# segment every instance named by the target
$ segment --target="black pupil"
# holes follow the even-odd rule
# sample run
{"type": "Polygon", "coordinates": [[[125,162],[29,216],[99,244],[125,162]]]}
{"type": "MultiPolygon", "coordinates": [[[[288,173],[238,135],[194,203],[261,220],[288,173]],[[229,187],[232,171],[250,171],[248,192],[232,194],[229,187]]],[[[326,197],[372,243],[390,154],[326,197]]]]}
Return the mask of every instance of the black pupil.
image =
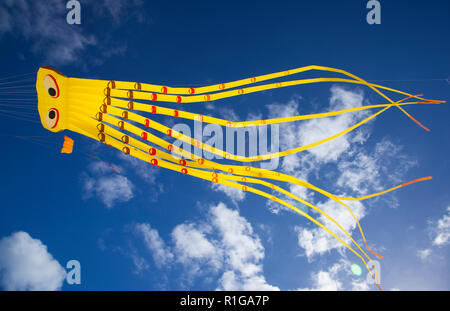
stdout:
{"type": "Polygon", "coordinates": [[[50,119],[54,119],[56,116],[56,112],[53,110],[51,110],[48,115],[50,119]]]}
{"type": "Polygon", "coordinates": [[[54,88],[50,88],[49,87],[48,92],[50,96],[55,96],[56,94],[56,90],[54,88]]]}

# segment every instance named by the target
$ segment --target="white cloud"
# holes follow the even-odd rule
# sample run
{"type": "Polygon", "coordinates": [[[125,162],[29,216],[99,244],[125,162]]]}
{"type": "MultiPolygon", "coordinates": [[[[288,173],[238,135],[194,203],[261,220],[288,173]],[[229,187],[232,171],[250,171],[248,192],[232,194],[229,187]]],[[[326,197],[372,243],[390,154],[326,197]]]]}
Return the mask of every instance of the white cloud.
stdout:
{"type": "Polygon", "coordinates": [[[450,207],[448,207],[447,210],[447,214],[445,215],[434,224],[432,229],[435,233],[435,236],[432,243],[436,246],[442,247],[448,244],[449,244],[450,238],[450,207]]]}
{"type": "MultiPolygon", "coordinates": [[[[403,147],[395,145],[388,139],[384,138],[380,142],[376,143],[372,151],[358,147],[351,149],[348,154],[337,163],[337,167],[340,174],[335,185],[341,192],[350,193],[357,197],[367,194],[378,192],[391,187],[405,181],[404,178],[405,173],[418,162],[401,152],[403,147]]],[[[390,207],[397,207],[394,197],[390,199],[393,201],[388,203],[390,207]]]]}
{"type": "Polygon", "coordinates": [[[264,257],[264,249],[258,236],[253,231],[251,224],[235,210],[228,209],[222,202],[216,206],[211,207],[212,222],[214,226],[219,232],[221,239],[221,247],[223,248],[225,256],[226,269],[219,283],[219,289],[224,290],[278,290],[278,288],[267,283],[262,273],[262,261],[264,257]]]}
{"type": "MultiPolygon", "coordinates": [[[[312,176],[316,179],[322,179],[324,173],[327,180],[331,179],[336,181],[328,191],[343,196],[352,196],[348,193],[358,196],[379,191],[387,187],[381,180],[389,180],[389,186],[399,182],[404,174],[415,162],[401,152],[401,147],[393,144],[390,140],[384,139],[377,143],[371,153],[359,145],[370,137],[370,127],[365,126],[336,139],[303,152],[288,156],[283,158],[282,170],[302,180],[308,181],[312,176]],[[393,160],[401,161],[403,165],[393,165],[393,160]]],[[[286,124],[280,131],[282,135],[280,139],[283,150],[289,149],[314,142],[342,131],[368,116],[369,112],[349,113],[334,117],[317,119],[296,123],[286,124]]],[[[306,226],[294,228],[298,234],[298,243],[310,261],[316,255],[325,254],[334,249],[341,248],[342,244],[321,228],[310,228],[306,226]]],[[[327,111],[333,111],[362,106],[365,101],[362,92],[349,90],[338,86],[334,86],[330,88],[331,94],[327,111]]],[[[331,200],[314,204],[333,218],[351,235],[358,224],[345,207],[331,200]]],[[[299,115],[299,100],[294,98],[284,105],[273,104],[268,106],[271,117],[282,117],[299,115]]],[[[331,221],[315,212],[311,212],[313,216],[328,227],[349,245],[351,240],[331,221]]],[[[289,185],[290,192],[310,202],[316,198],[316,193],[304,187],[289,185]]],[[[360,221],[366,214],[366,207],[359,202],[346,202],[360,221]]],[[[278,204],[269,201],[268,205],[274,213],[284,209],[278,204]]],[[[395,207],[395,201],[388,204],[395,207]]],[[[298,205],[297,201],[291,204],[298,205]]]]}
{"type": "Polygon", "coordinates": [[[97,194],[107,207],[111,208],[116,201],[121,202],[125,202],[130,200],[133,196],[133,185],[126,177],[117,175],[119,176],[106,177],[102,177],[97,180],[96,189],[97,194]]]}
{"type": "Polygon", "coordinates": [[[369,190],[379,186],[379,167],[377,163],[377,159],[362,152],[360,152],[353,158],[347,161],[343,161],[338,164],[338,168],[341,173],[337,181],[337,186],[349,188],[353,191],[359,194],[367,194],[369,190]]]}
{"type": "MultiPolygon", "coordinates": [[[[294,228],[298,235],[298,245],[304,250],[307,257],[310,261],[316,255],[326,254],[332,250],[344,247],[340,242],[320,227],[309,228],[297,226],[294,228]]],[[[351,235],[353,231],[358,225],[348,210],[343,206],[332,200],[327,200],[326,202],[315,205],[322,210],[338,223],[351,235]]],[[[332,222],[324,216],[320,214],[320,217],[314,217],[328,228],[345,242],[355,249],[357,246],[351,244],[351,240],[332,222]]],[[[346,202],[355,216],[360,221],[365,216],[366,212],[365,207],[358,201],[354,201],[350,202],[346,202]]]]}
{"type": "MultiPolygon", "coordinates": [[[[307,181],[312,173],[317,177],[320,170],[325,164],[334,162],[341,156],[349,153],[351,149],[351,144],[360,143],[364,142],[368,137],[368,130],[358,129],[354,131],[334,140],[302,152],[283,157],[281,170],[297,178],[307,181]]],[[[356,123],[366,115],[365,111],[345,114],[339,116],[287,123],[280,126],[280,146],[282,150],[290,149],[312,143],[335,134],[347,128],[356,123]]],[[[325,111],[333,111],[362,106],[364,100],[363,93],[359,91],[350,91],[338,86],[333,86],[330,90],[329,106],[325,111]]],[[[298,96],[283,104],[272,104],[267,106],[270,118],[284,117],[291,116],[300,115],[299,103],[302,98],[298,96]]],[[[313,197],[313,192],[304,187],[300,187],[295,185],[289,185],[291,193],[294,193],[301,198],[310,201],[313,197]]],[[[286,209],[278,204],[268,201],[268,206],[272,212],[277,213],[281,210],[286,209]]],[[[299,204],[288,199],[287,201],[297,205],[299,204]]]]}
{"type": "Polygon", "coordinates": [[[421,250],[419,250],[417,252],[417,256],[423,261],[427,261],[429,258],[432,252],[433,251],[429,248],[421,250]]]}
{"type": "Polygon", "coordinates": [[[397,184],[401,182],[404,182],[403,178],[404,174],[411,168],[418,165],[418,161],[415,159],[402,152],[403,148],[403,145],[394,144],[390,139],[385,138],[378,142],[375,147],[374,156],[378,164],[379,169],[387,180],[392,184],[397,184]]]}
{"type": "Polygon", "coordinates": [[[259,238],[253,231],[251,224],[235,210],[227,208],[225,204],[221,203],[210,207],[207,220],[196,224],[192,223],[186,223],[178,225],[172,230],[173,257],[168,255],[168,248],[160,238],[155,229],[151,229],[148,225],[140,225],[136,227],[147,236],[147,243],[154,253],[165,252],[160,257],[173,259],[185,266],[190,277],[212,273],[221,273],[218,283],[218,290],[278,290],[278,288],[267,283],[263,274],[262,260],[264,259],[264,248],[259,238]],[[153,232],[151,238],[149,232],[153,232]]]}
{"type": "Polygon", "coordinates": [[[218,268],[222,265],[221,258],[221,251],[210,241],[206,238],[204,229],[198,228],[191,224],[181,224],[176,226],[172,232],[172,238],[175,244],[175,249],[179,261],[184,264],[191,265],[196,264],[199,262],[211,264],[214,268],[218,268]]]}
{"type": "Polygon", "coordinates": [[[211,208],[212,222],[214,227],[218,229],[222,244],[227,250],[229,255],[227,259],[230,265],[246,276],[251,275],[259,271],[261,267],[255,264],[248,264],[253,262],[255,263],[261,261],[264,256],[264,250],[259,238],[255,236],[251,225],[246,219],[239,215],[238,211],[229,209],[222,203],[211,208]]]}
{"type": "Polygon", "coordinates": [[[20,231],[12,234],[11,236],[5,237],[0,240],[0,264],[1,286],[6,290],[57,290],[61,289],[66,273],[62,266],[57,262],[47,250],[47,248],[40,240],[31,238],[28,233],[20,231]]]}
{"type": "MultiPolygon", "coordinates": [[[[287,124],[280,128],[281,138],[280,136],[281,147],[289,149],[313,143],[338,133],[346,129],[358,121],[368,113],[363,112],[356,112],[352,113],[348,113],[333,117],[314,119],[287,124]]],[[[364,135],[357,135],[355,131],[305,151],[315,156],[316,161],[325,162],[336,161],[341,154],[350,148],[351,143],[364,141],[364,135]]],[[[362,106],[364,100],[363,93],[350,91],[338,86],[334,86],[330,88],[331,94],[327,111],[333,111],[362,106]]],[[[269,113],[271,118],[300,115],[298,98],[294,98],[285,104],[276,104],[268,105],[269,113]]],[[[285,165],[289,168],[295,168],[295,160],[296,156],[290,156],[285,165]]]]}
{"type": "Polygon", "coordinates": [[[417,251],[416,255],[421,261],[426,262],[430,262],[435,261],[436,258],[440,258],[439,253],[439,248],[444,247],[450,243],[450,207],[447,207],[446,212],[441,218],[436,221],[429,221],[428,226],[428,231],[430,235],[431,244],[424,248],[417,251]]]}
{"type": "MultiPolygon", "coordinates": [[[[327,191],[340,196],[357,197],[392,187],[404,181],[404,174],[418,163],[402,152],[402,147],[385,138],[368,148],[361,145],[370,139],[371,126],[367,124],[336,139],[303,152],[283,157],[281,170],[291,175],[314,184],[313,180],[330,181],[327,191]]],[[[375,111],[356,112],[339,116],[285,124],[280,126],[281,149],[286,150],[314,142],[342,131],[362,120],[375,111]]],[[[298,237],[298,244],[309,261],[337,249],[345,257],[344,246],[324,230],[305,220],[303,225],[295,227],[298,237]]],[[[334,219],[352,236],[359,231],[355,220],[345,207],[306,188],[289,186],[290,192],[312,203],[323,210],[334,219]]],[[[372,283],[362,279],[347,276],[349,269],[342,267],[338,269],[339,275],[331,270],[322,270],[312,275],[312,289],[328,290],[366,290],[375,288],[372,283]]],[[[370,104],[364,97],[362,92],[342,88],[338,86],[332,86],[328,108],[319,111],[333,111],[370,104]]],[[[381,200],[391,207],[396,207],[394,193],[365,202],[345,201],[360,222],[368,213],[368,207],[381,200]]],[[[270,118],[300,115],[302,100],[295,98],[284,104],[268,105],[270,118]]],[[[358,249],[339,228],[326,218],[308,208],[309,214],[325,225],[354,249],[358,249]]],[[[268,200],[268,207],[275,212],[286,209],[268,200]]],[[[440,227],[445,228],[443,219],[440,227]]],[[[376,248],[369,242],[371,249],[376,248]]],[[[291,202],[297,207],[299,203],[291,202]]],[[[323,189],[323,185],[315,184],[323,189]]],[[[362,246],[361,241],[354,238],[362,246]]]]}
{"type": "Polygon", "coordinates": [[[332,266],[326,271],[321,270],[316,273],[311,273],[311,277],[313,285],[312,288],[308,288],[298,289],[301,291],[335,291],[342,290],[343,286],[342,282],[338,280],[338,273],[343,270],[346,265],[346,263],[342,260],[332,266]]]}
{"type": "Polygon", "coordinates": [[[319,271],[318,273],[313,275],[312,277],[313,285],[314,287],[310,289],[306,289],[306,290],[327,291],[335,291],[340,290],[342,289],[342,285],[339,281],[334,279],[331,273],[327,271],[319,271]]]}
{"type": "Polygon", "coordinates": [[[6,1],[0,5],[0,15],[3,21],[0,25],[0,33],[7,33],[12,32],[17,35],[23,36],[27,40],[32,41],[33,51],[46,55],[47,59],[51,60],[56,63],[65,63],[74,61],[77,57],[85,48],[96,44],[97,40],[95,36],[83,34],[79,27],[74,26],[67,23],[65,18],[67,13],[64,1],[53,0],[43,1],[22,1],[6,1]]]}
{"type": "Polygon", "coordinates": [[[336,263],[326,269],[311,274],[312,287],[308,288],[302,288],[297,290],[304,291],[339,291],[343,290],[362,291],[367,291],[371,289],[372,283],[368,283],[364,273],[359,276],[352,275],[350,267],[352,263],[345,259],[341,259],[336,263]]]}
{"type": "MultiPolygon", "coordinates": [[[[355,113],[347,113],[335,117],[314,119],[308,121],[299,128],[297,135],[300,139],[301,145],[307,145],[331,136],[340,132],[358,122],[365,113],[361,112],[355,113]]],[[[349,149],[355,137],[354,132],[337,138],[331,141],[307,150],[315,155],[318,160],[323,162],[336,161],[342,153],[349,149]]],[[[349,91],[337,86],[332,86],[329,111],[340,110],[362,106],[363,102],[363,94],[349,91]]],[[[362,140],[358,135],[358,140],[362,140]]]]}
{"type": "MultiPolygon", "coordinates": [[[[101,161],[96,160],[88,164],[88,170],[92,173],[98,175],[105,175],[113,172],[112,168],[102,161],[101,161]]],[[[114,167],[118,169],[120,171],[122,168],[118,166],[115,165],[114,167]]]]}
{"type": "Polygon", "coordinates": [[[368,283],[367,278],[362,278],[364,279],[356,279],[351,282],[351,290],[356,291],[368,291],[372,289],[374,289],[378,290],[378,289],[375,284],[374,281],[370,281],[370,283],[368,283]]]}
{"type": "Polygon", "coordinates": [[[211,187],[214,191],[222,192],[231,199],[234,204],[236,204],[241,201],[244,200],[246,195],[244,191],[240,189],[235,188],[226,186],[221,184],[212,184],[211,187]]]}
{"type": "MultiPolygon", "coordinates": [[[[290,100],[286,103],[278,104],[278,103],[267,105],[267,107],[269,114],[269,118],[279,118],[290,117],[300,115],[299,108],[299,102],[301,98],[295,97],[290,100]]],[[[290,123],[280,124],[280,133],[282,134],[280,137],[280,146],[283,150],[288,149],[294,148],[299,146],[299,142],[296,134],[298,127],[297,122],[288,122],[290,123]]]]}
{"type": "Polygon", "coordinates": [[[131,250],[127,252],[127,254],[131,259],[135,268],[134,274],[142,274],[143,272],[144,271],[149,270],[150,267],[149,266],[146,259],[138,254],[138,253],[135,249],[131,249],[131,250]]]}
{"type": "Polygon", "coordinates": [[[133,157],[124,154],[123,152],[119,152],[119,159],[123,161],[123,164],[130,168],[134,172],[142,179],[149,184],[155,184],[157,175],[158,175],[159,171],[158,167],[154,167],[149,163],[133,157]]]}
{"type": "Polygon", "coordinates": [[[102,176],[95,179],[90,177],[86,175],[84,179],[84,198],[89,198],[94,194],[105,204],[107,208],[111,208],[118,202],[126,202],[134,197],[133,190],[134,186],[128,178],[124,176],[120,175],[114,175],[102,176]]]}
{"type": "Polygon", "coordinates": [[[148,224],[136,224],[135,228],[142,236],[147,247],[152,253],[153,260],[158,267],[161,267],[171,262],[173,258],[173,254],[171,252],[166,246],[164,242],[159,235],[158,231],[154,229],[148,224]]]}
{"type": "MultiPolygon", "coordinates": [[[[148,185],[152,186],[151,187],[151,191],[145,191],[141,189],[149,189],[146,187],[131,187],[134,196],[134,190],[136,190],[137,194],[143,193],[146,197],[152,201],[156,201],[158,197],[164,190],[164,183],[157,183],[157,179],[160,169],[151,165],[151,164],[145,161],[126,155],[122,152],[117,152],[119,160],[120,160],[123,167],[120,167],[120,172],[124,175],[129,176],[130,180],[132,176],[136,176],[148,185]]],[[[138,183],[142,185],[141,181],[138,183]]],[[[109,171],[111,172],[111,168],[109,171]]]]}
{"type": "MultiPolygon", "coordinates": [[[[121,23],[125,16],[140,24],[145,21],[144,12],[141,8],[144,2],[138,0],[130,1],[122,0],[106,1],[81,1],[81,25],[69,25],[66,21],[66,16],[69,11],[65,8],[67,1],[53,0],[40,1],[24,0],[8,0],[0,2],[0,35],[9,34],[22,37],[31,44],[31,52],[44,56],[45,61],[53,65],[71,63],[81,58],[91,46],[96,48],[93,54],[88,58],[94,63],[102,63],[106,57],[123,53],[126,48],[126,41],[122,42],[120,47],[112,44],[114,27],[121,23]],[[85,18],[88,12],[99,20],[103,19],[111,25],[105,30],[101,34],[91,30],[91,35],[82,30],[88,22],[85,18]]],[[[83,62],[86,63],[86,57],[83,62]]]]}
{"type": "MultiPolygon", "coordinates": [[[[88,172],[82,172],[83,192],[83,198],[88,199],[95,195],[99,198],[102,203],[108,208],[112,208],[117,202],[126,202],[130,200],[134,197],[134,185],[128,178],[121,174],[116,173],[114,170],[102,161],[93,161],[88,166],[88,172]]],[[[120,166],[115,165],[113,166],[122,171],[120,166]]]]}
{"type": "Polygon", "coordinates": [[[235,270],[230,270],[225,272],[224,273],[219,281],[220,285],[218,290],[232,291],[236,290],[245,291],[278,291],[280,288],[268,284],[263,275],[258,275],[258,274],[243,278],[235,270]]]}

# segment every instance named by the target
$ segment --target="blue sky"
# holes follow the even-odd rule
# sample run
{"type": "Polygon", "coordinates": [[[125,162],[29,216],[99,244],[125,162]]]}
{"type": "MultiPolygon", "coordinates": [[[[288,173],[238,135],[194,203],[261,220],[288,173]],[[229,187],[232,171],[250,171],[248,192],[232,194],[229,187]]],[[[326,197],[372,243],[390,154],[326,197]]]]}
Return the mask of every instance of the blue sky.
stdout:
{"type": "MultiPolygon", "coordinates": [[[[361,264],[357,257],[342,249],[305,219],[253,195],[211,187],[209,183],[161,169],[157,169],[98,144],[76,133],[49,133],[38,123],[19,120],[0,113],[3,151],[0,155],[3,168],[0,177],[2,201],[0,211],[0,288],[7,289],[123,290],[307,289],[376,290],[375,285],[366,282],[366,271],[361,276],[351,275],[350,264],[361,264]],[[68,285],[64,280],[64,267],[70,259],[79,260],[82,268],[82,285],[68,285]],[[64,134],[76,140],[72,155],[59,154],[64,134]],[[102,163],[88,157],[87,153],[95,154],[119,168],[122,174],[118,175],[102,163]],[[41,136],[38,144],[14,136],[41,136]],[[17,250],[27,250],[24,256],[17,257],[17,250]],[[34,267],[35,259],[41,260],[42,266],[34,267]]],[[[81,1],[81,25],[67,25],[65,1],[48,1],[5,1],[0,4],[1,78],[37,71],[40,66],[51,66],[71,77],[124,80],[170,85],[208,85],[315,64],[344,69],[365,79],[413,94],[423,94],[426,98],[448,100],[450,63],[448,53],[449,1],[381,1],[381,25],[366,24],[366,1],[294,1],[224,2],[81,1]]],[[[432,181],[415,184],[379,198],[352,205],[365,231],[370,245],[386,257],[380,263],[383,289],[449,290],[449,252],[450,204],[448,103],[443,105],[407,107],[408,111],[432,131],[427,133],[396,109],[390,109],[365,126],[335,142],[282,159],[279,169],[334,193],[356,196],[391,187],[409,180],[431,175],[432,181]]],[[[367,88],[336,84],[319,84],[266,92],[207,105],[201,103],[190,106],[185,110],[239,120],[260,116],[264,118],[335,110],[339,107],[386,103],[367,88]]],[[[331,119],[283,125],[281,132],[281,147],[295,147],[355,123],[363,114],[353,114],[331,119]]],[[[291,190],[335,215],[360,243],[362,238],[348,215],[325,199],[304,189],[291,190]]],[[[0,97],[3,105],[31,94],[9,94],[2,88],[0,97]]],[[[38,121],[35,109],[25,111],[23,118],[38,121]]],[[[36,98],[31,96],[27,101],[36,107],[36,98]]],[[[24,81],[25,89],[35,82],[24,81]]]]}

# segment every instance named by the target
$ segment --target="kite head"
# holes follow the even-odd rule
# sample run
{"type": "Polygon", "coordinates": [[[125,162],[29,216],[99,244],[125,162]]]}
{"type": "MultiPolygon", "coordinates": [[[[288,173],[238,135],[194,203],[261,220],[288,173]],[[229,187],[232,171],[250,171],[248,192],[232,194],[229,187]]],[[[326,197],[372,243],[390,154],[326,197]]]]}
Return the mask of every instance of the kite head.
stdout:
{"type": "Polygon", "coordinates": [[[68,78],[56,70],[49,67],[41,67],[37,74],[36,87],[38,99],[38,109],[42,125],[47,129],[53,132],[59,132],[66,129],[67,117],[66,113],[67,103],[67,84],[68,78]]]}

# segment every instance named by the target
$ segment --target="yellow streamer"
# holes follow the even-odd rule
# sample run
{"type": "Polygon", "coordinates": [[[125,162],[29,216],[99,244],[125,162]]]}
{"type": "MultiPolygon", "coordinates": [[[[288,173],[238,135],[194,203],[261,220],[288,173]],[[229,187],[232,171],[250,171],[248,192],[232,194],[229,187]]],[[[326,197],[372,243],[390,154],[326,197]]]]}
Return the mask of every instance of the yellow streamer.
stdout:
{"type": "MultiPolygon", "coordinates": [[[[231,161],[248,162],[256,162],[285,156],[309,149],[349,133],[394,106],[422,127],[429,130],[402,108],[408,105],[429,104],[438,104],[445,101],[428,100],[419,95],[415,95],[367,82],[356,76],[343,70],[320,66],[308,66],[291,70],[244,79],[236,81],[195,88],[179,88],[135,82],[114,81],[68,78],[52,68],[42,67],[38,72],[36,86],[38,97],[38,109],[42,125],[50,131],[57,132],[67,129],[97,140],[122,151],[126,154],[167,169],[230,187],[251,192],[274,201],[300,214],[327,232],[363,261],[378,286],[376,269],[374,277],[365,260],[371,260],[350,234],[334,219],[316,206],[294,195],[283,188],[263,179],[304,186],[323,195],[345,207],[356,222],[366,247],[375,255],[384,258],[369,248],[362,227],[345,200],[363,200],[386,193],[415,182],[431,179],[431,177],[421,178],[381,192],[358,198],[352,198],[336,196],[305,181],[282,173],[248,166],[234,165],[227,165],[207,160],[188,151],[174,146],[166,140],[151,133],[148,128],[231,161]],[[214,117],[192,113],[187,111],[155,105],[156,102],[189,103],[213,101],[284,87],[323,82],[351,83],[367,86],[390,103],[358,107],[335,111],[263,120],[235,122],[214,117]],[[346,129],[331,136],[310,144],[278,152],[248,157],[229,153],[187,136],[153,120],[149,115],[163,115],[235,128],[266,125],[329,117],[373,109],[380,109],[369,116],[346,129]],[[251,184],[267,187],[270,191],[280,193],[303,204],[316,211],[336,225],[339,230],[356,246],[356,250],[324,225],[298,208],[272,194],[250,186],[251,184]],[[314,70],[344,74],[345,78],[329,77],[282,81],[264,84],[268,80],[283,78],[310,70],[314,70]],[[398,101],[394,101],[381,91],[390,91],[407,97],[398,101]],[[414,101],[407,102],[412,97],[414,101]]],[[[67,153],[73,145],[73,141],[62,149],[67,153]]]]}

